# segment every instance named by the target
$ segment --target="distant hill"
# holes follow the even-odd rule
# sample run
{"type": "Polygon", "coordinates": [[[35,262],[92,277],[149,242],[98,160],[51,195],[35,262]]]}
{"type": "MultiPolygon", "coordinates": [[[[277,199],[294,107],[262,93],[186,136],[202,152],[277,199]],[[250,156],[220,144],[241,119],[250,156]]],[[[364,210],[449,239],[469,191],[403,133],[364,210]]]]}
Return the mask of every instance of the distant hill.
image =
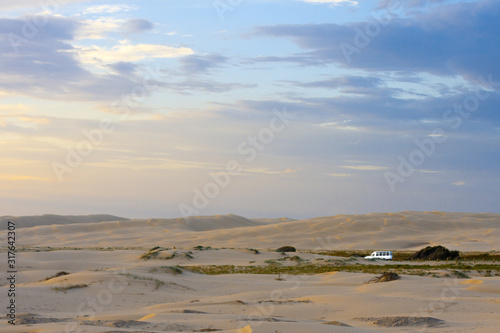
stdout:
{"type": "MultiPolygon", "coordinates": [[[[2,221],[15,220],[20,228],[18,246],[85,247],[99,246],[106,247],[135,247],[172,246],[188,248],[199,245],[217,247],[252,248],[277,248],[281,246],[288,245],[301,249],[359,249],[388,250],[419,249],[428,245],[442,245],[452,250],[469,251],[481,251],[500,250],[500,214],[486,213],[462,213],[405,211],[396,213],[378,213],[354,215],[340,215],[299,220],[284,219],[249,219],[235,215],[200,216],[187,218],[153,219],[135,219],[131,220],[109,215],[75,216],[62,216],[48,215],[28,217],[1,217],[2,221]]],[[[6,228],[0,231],[0,236],[5,238],[6,228]]]]}
{"type": "Polygon", "coordinates": [[[7,221],[11,221],[16,222],[16,228],[22,228],[49,225],[61,225],[79,223],[91,223],[113,221],[119,221],[128,220],[125,218],[103,214],[103,215],[67,216],[47,214],[39,216],[4,216],[0,217],[0,222],[4,225],[7,221]]]}

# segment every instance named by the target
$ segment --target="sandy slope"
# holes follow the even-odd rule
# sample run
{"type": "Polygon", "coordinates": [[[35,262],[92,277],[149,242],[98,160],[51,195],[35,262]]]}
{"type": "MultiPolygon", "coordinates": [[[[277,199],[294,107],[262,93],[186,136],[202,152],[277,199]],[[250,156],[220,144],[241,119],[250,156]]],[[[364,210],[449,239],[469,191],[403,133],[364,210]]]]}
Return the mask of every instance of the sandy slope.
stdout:
{"type": "Polygon", "coordinates": [[[40,216],[4,216],[0,217],[0,222],[3,226],[8,221],[15,221],[17,224],[17,228],[22,228],[46,225],[51,225],[83,223],[103,222],[108,221],[115,221],[126,220],[125,218],[109,215],[99,215],[77,216],[63,216],[57,215],[47,214],[40,216]]]}
{"type": "MultiPolygon", "coordinates": [[[[126,250],[110,251],[66,250],[47,252],[19,252],[20,271],[18,285],[19,313],[31,313],[31,325],[8,326],[5,320],[0,320],[0,332],[193,332],[210,328],[230,332],[254,332],[285,332],[289,333],[308,332],[418,332],[421,328],[389,328],[379,327],[356,318],[395,316],[432,317],[445,321],[442,326],[420,330],[427,332],[496,332],[500,327],[499,277],[474,277],[470,279],[436,278],[404,275],[401,280],[376,284],[363,284],[374,275],[344,272],[296,276],[283,276],[284,281],[278,281],[274,275],[250,275],[244,274],[212,276],[196,274],[185,271],[177,275],[167,266],[174,265],[225,264],[243,265],[253,261],[261,262],[281,256],[275,252],[264,252],[257,254],[243,250],[218,250],[192,251],[193,258],[179,256],[170,260],[139,260],[142,251],[126,250]],[[85,283],[87,287],[58,292],[54,288],[85,283]],[[63,270],[71,274],[44,280],[63,270]],[[352,327],[339,327],[327,323],[339,322],[352,327]]],[[[304,258],[315,259],[318,255],[300,254],[304,258]]],[[[2,285],[0,291],[3,295],[7,287],[2,285]]]]}
{"type": "MultiPolygon", "coordinates": [[[[127,220],[96,222],[114,217],[103,216],[95,217],[56,217],[46,216],[35,218],[12,218],[26,227],[19,231],[19,246],[82,247],[96,246],[149,247],[153,245],[185,247],[192,247],[197,245],[242,248],[246,247],[273,248],[282,245],[292,245],[299,248],[310,249],[416,249],[428,245],[440,244],[449,248],[463,251],[470,250],[500,250],[500,215],[494,214],[427,212],[402,212],[398,213],[378,213],[362,215],[342,215],[301,220],[281,219],[265,219],[253,220],[233,215],[169,219],[127,220]]],[[[0,237],[4,237],[6,230],[1,230],[0,237]]]]}
{"type": "MultiPolygon", "coordinates": [[[[179,275],[169,266],[212,265],[267,265],[266,260],[278,259],[279,253],[262,251],[258,254],[244,248],[275,248],[286,244],[305,249],[397,249],[420,248],[427,244],[440,244],[456,250],[498,250],[500,246],[500,216],[496,214],[445,213],[441,212],[402,212],[324,217],[297,221],[290,219],[248,219],[234,215],[168,219],[131,220],[105,215],[81,217],[72,216],[4,217],[17,223],[17,246],[36,247],[40,249],[17,252],[17,313],[22,325],[10,326],[6,320],[0,320],[0,332],[188,332],[218,330],[225,332],[319,332],[470,332],[498,332],[500,328],[500,277],[471,276],[467,279],[404,276],[401,280],[376,284],[362,284],[374,275],[341,272],[312,275],[285,276],[283,281],[276,280],[276,276],[240,274],[211,276],[184,271],[179,275]],[[428,328],[412,327],[385,328],[371,324],[375,319],[388,316],[432,317],[443,321],[441,326],[428,328]],[[140,256],[145,251],[132,248],[150,248],[157,245],[176,248],[165,252],[166,257],[174,251],[181,253],[172,259],[141,260],[140,256]],[[197,245],[236,249],[193,251],[192,258],[182,254],[197,245]],[[117,247],[123,250],[97,251],[94,247],[117,247]],[[47,279],[62,270],[71,274],[47,279]],[[66,290],[60,289],[74,284],[82,287],[66,290]],[[59,249],[76,247],[84,250],[59,249]],[[47,251],[48,246],[59,250],[47,251]],[[336,326],[340,323],[351,326],[336,326]]],[[[8,294],[6,259],[0,262],[0,295],[8,294]]],[[[322,262],[319,255],[300,252],[300,257],[311,262],[322,262]]],[[[7,297],[1,297],[1,307],[6,309],[7,297]]],[[[6,230],[1,230],[0,239],[6,239],[6,230]]],[[[283,265],[299,265],[292,261],[286,261],[283,265]]],[[[1,253],[6,254],[4,246],[1,253]]]]}

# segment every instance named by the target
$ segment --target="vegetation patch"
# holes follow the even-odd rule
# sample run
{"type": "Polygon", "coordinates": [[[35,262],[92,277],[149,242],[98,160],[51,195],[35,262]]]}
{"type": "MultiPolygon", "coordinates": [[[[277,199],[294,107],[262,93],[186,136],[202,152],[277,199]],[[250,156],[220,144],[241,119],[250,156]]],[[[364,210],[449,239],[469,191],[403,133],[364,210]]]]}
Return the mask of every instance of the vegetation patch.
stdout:
{"type": "Polygon", "coordinates": [[[152,259],[157,257],[164,248],[162,248],[158,246],[157,246],[155,247],[154,247],[145,253],[140,256],[141,259],[147,260],[152,259]]]}
{"type": "Polygon", "coordinates": [[[155,288],[152,290],[156,290],[158,289],[162,286],[165,285],[165,282],[158,279],[151,278],[149,277],[145,277],[133,274],[127,273],[123,274],[119,274],[135,280],[139,280],[150,281],[155,283],[155,288]]]}
{"type": "Polygon", "coordinates": [[[379,276],[377,276],[369,280],[364,282],[365,284],[374,283],[386,282],[393,281],[401,279],[401,278],[397,273],[391,272],[384,272],[379,276]]]}
{"type": "Polygon", "coordinates": [[[452,274],[458,278],[471,278],[466,273],[459,271],[455,270],[451,272],[453,273],[452,274]]]}
{"type": "Polygon", "coordinates": [[[419,275],[424,276],[432,273],[431,272],[439,270],[470,271],[483,271],[487,270],[494,271],[500,271],[500,265],[489,265],[485,264],[469,265],[445,264],[439,265],[417,264],[419,265],[403,264],[394,264],[378,265],[370,264],[366,265],[348,264],[341,265],[323,264],[314,264],[308,263],[300,265],[288,266],[282,266],[277,262],[272,260],[268,262],[271,265],[255,266],[214,265],[186,266],[182,268],[190,271],[209,275],[232,274],[287,274],[291,275],[308,274],[318,274],[337,271],[361,273],[381,274],[385,272],[397,272],[412,275],[419,275]]]}
{"type": "Polygon", "coordinates": [[[203,251],[206,250],[211,250],[214,248],[209,247],[211,246],[205,247],[201,245],[199,245],[194,247],[193,246],[193,250],[203,251]]]}
{"type": "Polygon", "coordinates": [[[259,250],[255,249],[246,249],[249,251],[254,253],[252,254],[259,254],[260,253],[259,250]]]}
{"type": "Polygon", "coordinates": [[[371,322],[375,325],[385,327],[438,327],[442,326],[446,323],[442,320],[431,317],[415,317],[399,316],[394,317],[359,317],[353,319],[367,322],[371,322]]]}
{"type": "Polygon", "coordinates": [[[298,256],[293,256],[287,259],[291,261],[300,262],[304,260],[298,256]]]}
{"type": "Polygon", "coordinates": [[[296,248],[292,246],[283,246],[279,248],[275,251],[278,252],[284,252],[282,253],[289,252],[296,252],[296,248]]]}
{"type": "Polygon", "coordinates": [[[67,321],[70,319],[52,318],[40,317],[40,316],[36,314],[27,313],[25,314],[18,314],[14,322],[16,326],[17,325],[32,325],[39,324],[54,323],[67,321]]]}
{"type": "Polygon", "coordinates": [[[48,280],[56,278],[62,276],[69,275],[70,273],[63,271],[61,271],[51,276],[46,278],[45,281],[49,281],[48,280]]]}
{"type": "Polygon", "coordinates": [[[452,251],[440,245],[431,247],[429,246],[420,250],[411,256],[410,259],[417,260],[415,259],[430,260],[448,260],[448,259],[452,260],[459,257],[459,251],[452,251]]]}
{"type": "Polygon", "coordinates": [[[69,285],[57,287],[54,287],[53,289],[58,292],[62,292],[66,293],[68,290],[82,288],[84,288],[90,286],[86,284],[75,284],[73,285],[69,285]]]}
{"type": "Polygon", "coordinates": [[[155,272],[162,273],[166,273],[175,275],[182,274],[183,271],[180,268],[176,266],[162,266],[158,268],[151,268],[149,271],[152,273],[157,273],[155,272]]]}

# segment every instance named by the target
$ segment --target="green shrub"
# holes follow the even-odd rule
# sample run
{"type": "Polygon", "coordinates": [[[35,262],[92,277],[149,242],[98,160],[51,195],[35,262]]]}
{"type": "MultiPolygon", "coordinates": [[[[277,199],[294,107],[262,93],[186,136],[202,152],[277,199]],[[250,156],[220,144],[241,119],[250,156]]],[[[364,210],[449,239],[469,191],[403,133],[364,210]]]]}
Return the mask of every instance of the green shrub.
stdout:
{"type": "Polygon", "coordinates": [[[459,256],[459,251],[452,251],[440,245],[434,247],[429,246],[416,252],[416,253],[411,256],[411,259],[434,260],[440,259],[438,260],[454,259],[459,256]]]}
{"type": "Polygon", "coordinates": [[[458,278],[470,278],[466,273],[459,271],[456,270],[452,271],[452,273],[453,274],[458,278]]]}
{"type": "Polygon", "coordinates": [[[289,252],[296,252],[296,249],[292,246],[283,246],[279,248],[275,251],[278,252],[284,252],[282,253],[289,252]]]}

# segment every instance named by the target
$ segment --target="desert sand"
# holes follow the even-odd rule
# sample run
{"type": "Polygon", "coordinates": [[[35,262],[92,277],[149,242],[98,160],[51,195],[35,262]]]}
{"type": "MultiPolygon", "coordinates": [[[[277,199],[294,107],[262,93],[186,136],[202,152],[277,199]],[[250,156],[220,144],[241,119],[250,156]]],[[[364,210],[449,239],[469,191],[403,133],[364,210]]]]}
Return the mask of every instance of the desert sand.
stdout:
{"type": "MultiPolygon", "coordinates": [[[[2,217],[2,226],[9,220],[17,223],[16,325],[10,325],[6,319],[0,320],[0,332],[337,332],[500,332],[500,274],[472,271],[465,277],[450,276],[449,271],[435,271],[433,277],[403,274],[399,280],[380,283],[365,283],[377,274],[338,271],[315,274],[233,274],[211,275],[195,273],[189,267],[232,265],[239,267],[279,265],[285,267],[328,262],[335,265],[387,265],[383,262],[372,263],[362,258],[339,258],[306,252],[306,250],[359,249],[388,250],[412,250],[439,244],[459,251],[491,251],[500,249],[500,215],[433,212],[402,212],[324,217],[305,220],[279,219],[248,219],[234,215],[168,219],[131,220],[110,215],[76,216],[2,217]],[[271,250],[284,245],[293,245],[300,251],[284,255],[271,250]],[[140,257],[156,245],[164,248],[159,255],[146,260],[140,257]],[[199,245],[210,248],[192,249],[199,245]],[[290,260],[295,254],[300,260],[290,260]]],[[[0,293],[4,296],[8,292],[6,248],[2,246],[0,293]]],[[[7,239],[6,228],[0,234],[1,239],[7,239]]],[[[7,298],[3,297],[2,309],[6,309],[7,298]]]]}

